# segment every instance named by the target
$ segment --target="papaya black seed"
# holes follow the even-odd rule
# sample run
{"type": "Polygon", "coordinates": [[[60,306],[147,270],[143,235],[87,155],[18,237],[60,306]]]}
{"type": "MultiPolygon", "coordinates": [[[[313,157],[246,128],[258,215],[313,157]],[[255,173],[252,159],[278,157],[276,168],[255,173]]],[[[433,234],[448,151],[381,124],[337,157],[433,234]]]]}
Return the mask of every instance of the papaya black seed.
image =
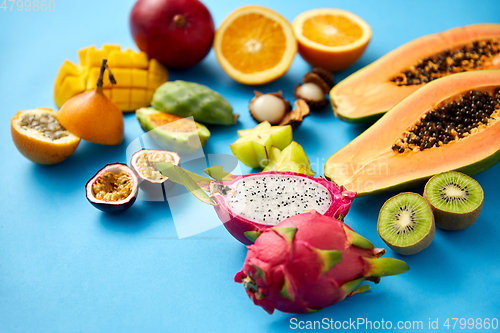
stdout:
{"type": "Polygon", "coordinates": [[[454,101],[445,105],[431,110],[422,116],[420,120],[407,131],[398,140],[392,147],[393,150],[400,153],[404,152],[408,149],[413,150],[418,148],[422,150],[445,145],[452,141],[462,138],[473,129],[483,125],[488,126],[490,120],[496,119],[492,116],[496,111],[500,112],[500,97],[495,97],[500,94],[500,88],[496,88],[493,94],[473,90],[461,96],[459,102],[454,101]]]}
{"type": "Polygon", "coordinates": [[[429,82],[439,77],[451,74],[457,72],[462,72],[480,67],[483,63],[485,58],[490,58],[500,52],[500,48],[498,48],[498,42],[487,40],[479,41],[480,46],[474,46],[478,41],[462,46],[456,50],[446,50],[434,56],[425,58],[413,65],[411,70],[409,69],[404,70],[399,74],[389,80],[399,86],[404,85],[415,85],[424,82],[429,82]]]}

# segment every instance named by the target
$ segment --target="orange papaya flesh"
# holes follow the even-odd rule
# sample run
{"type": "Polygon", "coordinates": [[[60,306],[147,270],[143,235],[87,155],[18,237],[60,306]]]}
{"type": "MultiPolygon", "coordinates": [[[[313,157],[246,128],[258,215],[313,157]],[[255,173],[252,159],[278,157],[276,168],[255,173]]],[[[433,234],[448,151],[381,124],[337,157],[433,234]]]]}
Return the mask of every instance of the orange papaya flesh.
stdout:
{"type": "MultiPolygon", "coordinates": [[[[330,92],[330,98],[333,110],[337,117],[347,122],[373,122],[404,98],[427,83],[408,85],[399,85],[391,80],[407,70],[414,69],[418,63],[429,57],[435,59],[444,51],[457,52],[464,46],[469,49],[474,42],[484,42],[497,43],[493,48],[497,51],[491,52],[492,56],[482,58],[479,66],[473,68],[465,66],[463,71],[500,68],[500,24],[478,24],[451,29],[440,33],[421,37],[399,47],[380,58],[371,64],[354,73],[336,85],[330,92]]],[[[458,68],[451,71],[457,71],[458,68]]]]}
{"type": "Polygon", "coordinates": [[[478,127],[469,134],[440,146],[422,150],[417,149],[413,150],[407,149],[402,153],[394,150],[393,146],[403,134],[419,123],[424,115],[437,108],[458,100],[466,93],[473,90],[487,93],[493,96],[497,95],[500,84],[500,69],[467,72],[451,75],[431,82],[422,87],[399,103],[363,133],[328,159],[324,169],[325,177],[340,185],[344,185],[348,190],[357,192],[359,197],[390,190],[397,190],[420,184],[434,175],[445,171],[458,170],[470,175],[481,172],[494,165],[500,160],[500,102],[496,104],[494,112],[486,125],[478,127]]]}
{"type": "Polygon", "coordinates": [[[163,127],[167,130],[173,132],[189,132],[196,131],[198,128],[197,124],[193,121],[174,115],[166,113],[160,113],[156,114],[151,114],[148,119],[154,127],[163,127]]]}

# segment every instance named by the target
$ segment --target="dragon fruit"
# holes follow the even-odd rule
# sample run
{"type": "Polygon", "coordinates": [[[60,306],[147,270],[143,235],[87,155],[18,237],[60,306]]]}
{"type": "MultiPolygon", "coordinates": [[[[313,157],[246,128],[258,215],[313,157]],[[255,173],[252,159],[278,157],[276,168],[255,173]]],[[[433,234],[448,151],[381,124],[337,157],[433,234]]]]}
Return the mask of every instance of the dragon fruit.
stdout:
{"type": "Polygon", "coordinates": [[[368,285],[360,286],[366,279],[378,283],[381,277],[404,273],[410,268],[404,261],[388,258],[378,258],[385,253],[385,249],[376,249],[371,242],[353,231],[350,227],[335,218],[322,215],[315,211],[289,217],[274,227],[264,230],[253,245],[249,246],[243,269],[235,275],[235,281],[243,284],[249,297],[271,315],[275,309],[291,313],[304,313],[316,311],[340,301],[346,297],[369,289],[368,285]]]}
{"type": "Polygon", "coordinates": [[[314,178],[301,173],[287,172],[266,172],[240,176],[236,176],[222,171],[221,167],[209,167],[206,171],[214,180],[197,175],[172,164],[166,163],[157,163],[157,169],[171,180],[187,187],[190,192],[204,202],[213,205],[219,217],[228,231],[238,240],[246,245],[250,245],[260,233],[287,218],[313,209],[327,216],[333,216],[341,219],[347,214],[356,193],[347,191],[343,186],[339,187],[334,183],[321,178],[314,178]],[[200,189],[210,193],[208,195],[200,189]]]}

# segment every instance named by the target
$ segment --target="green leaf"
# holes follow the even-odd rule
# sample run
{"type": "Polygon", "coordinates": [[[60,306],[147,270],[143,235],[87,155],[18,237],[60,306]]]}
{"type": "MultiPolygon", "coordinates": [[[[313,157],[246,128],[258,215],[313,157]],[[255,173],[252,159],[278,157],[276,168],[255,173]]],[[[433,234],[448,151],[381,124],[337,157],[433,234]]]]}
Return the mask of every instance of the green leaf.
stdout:
{"type": "MultiPolygon", "coordinates": [[[[341,287],[341,289],[344,290],[345,294],[345,297],[348,296],[356,290],[358,290],[357,289],[365,279],[363,277],[344,283],[341,287]]],[[[365,286],[361,287],[362,288],[365,286]]]]}
{"type": "Polygon", "coordinates": [[[198,199],[203,202],[211,205],[215,205],[214,201],[211,199],[205,191],[209,190],[210,179],[200,176],[188,171],[181,168],[173,164],[169,163],[155,163],[156,167],[163,175],[167,177],[172,181],[178,184],[185,186],[188,191],[198,199]],[[203,187],[205,188],[200,187],[200,183],[203,187]]]}
{"type": "Polygon", "coordinates": [[[344,229],[348,238],[348,239],[351,244],[360,248],[367,249],[374,249],[374,245],[368,240],[362,236],[353,231],[347,227],[344,226],[344,229]]]}
{"type": "Polygon", "coordinates": [[[366,291],[370,290],[370,287],[367,283],[366,285],[362,285],[364,286],[359,287],[353,291],[351,292],[351,296],[352,295],[365,292],[366,291]]]}
{"type": "Polygon", "coordinates": [[[295,227],[273,227],[272,229],[288,242],[290,244],[292,244],[294,236],[297,230],[297,228],[295,227]]]}
{"type": "Polygon", "coordinates": [[[255,231],[248,231],[244,232],[245,237],[251,241],[253,243],[255,242],[257,238],[261,235],[261,232],[255,231]]]}
{"type": "MultiPolygon", "coordinates": [[[[259,279],[257,278],[262,278],[265,283],[267,283],[267,279],[265,274],[263,270],[258,266],[255,264],[249,264],[255,268],[255,274],[252,274],[255,276],[250,276],[255,280],[259,279]]],[[[250,271],[249,274],[250,275],[252,275],[250,271]]]]}
{"type": "Polygon", "coordinates": [[[402,274],[409,270],[409,266],[404,261],[396,259],[390,258],[364,258],[364,260],[370,264],[371,268],[368,275],[375,277],[382,277],[386,276],[402,274]]]}
{"type": "Polygon", "coordinates": [[[178,184],[185,186],[183,179],[179,177],[180,171],[184,171],[196,184],[204,190],[208,192],[210,191],[210,184],[212,180],[189,171],[171,163],[166,162],[164,163],[155,163],[156,168],[160,171],[161,174],[167,177],[172,181],[178,184]]]}
{"type": "Polygon", "coordinates": [[[342,260],[342,252],[337,250],[323,250],[310,246],[309,247],[310,249],[317,253],[322,263],[322,271],[321,273],[323,274],[327,272],[342,260]]]}
{"type": "Polygon", "coordinates": [[[219,166],[213,166],[215,167],[210,167],[204,170],[205,173],[214,179],[220,181],[231,181],[241,176],[231,174],[223,171],[223,167],[219,166]]]}
{"type": "Polygon", "coordinates": [[[320,307],[319,309],[313,308],[307,308],[307,313],[313,313],[318,311],[322,309],[320,307]]]}
{"type": "Polygon", "coordinates": [[[290,300],[293,302],[295,300],[295,296],[292,287],[289,282],[285,274],[284,279],[284,283],[280,293],[281,296],[290,300]]]}

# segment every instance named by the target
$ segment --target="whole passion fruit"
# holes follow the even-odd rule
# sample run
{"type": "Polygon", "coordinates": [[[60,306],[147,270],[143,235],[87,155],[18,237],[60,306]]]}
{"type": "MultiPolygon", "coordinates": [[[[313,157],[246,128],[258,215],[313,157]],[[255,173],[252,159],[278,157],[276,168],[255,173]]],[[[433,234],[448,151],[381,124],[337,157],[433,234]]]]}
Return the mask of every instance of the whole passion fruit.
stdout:
{"type": "Polygon", "coordinates": [[[169,162],[178,166],[180,163],[180,158],[178,154],[174,152],[166,150],[147,149],[143,149],[138,151],[132,155],[130,165],[138,177],[140,188],[147,193],[162,193],[163,190],[166,194],[175,184],[169,180],[169,178],[161,174],[159,170],[156,168],[155,163],[164,162],[169,162]]]}
{"type": "Polygon", "coordinates": [[[130,208],[137,198],[139,182],[137,177],[133,171],[126,164],[120,163],[108,164],[94,175],[86,184],[86,197],[93,206],[102,211],[115,214],[120,213],[130,208]]]}

